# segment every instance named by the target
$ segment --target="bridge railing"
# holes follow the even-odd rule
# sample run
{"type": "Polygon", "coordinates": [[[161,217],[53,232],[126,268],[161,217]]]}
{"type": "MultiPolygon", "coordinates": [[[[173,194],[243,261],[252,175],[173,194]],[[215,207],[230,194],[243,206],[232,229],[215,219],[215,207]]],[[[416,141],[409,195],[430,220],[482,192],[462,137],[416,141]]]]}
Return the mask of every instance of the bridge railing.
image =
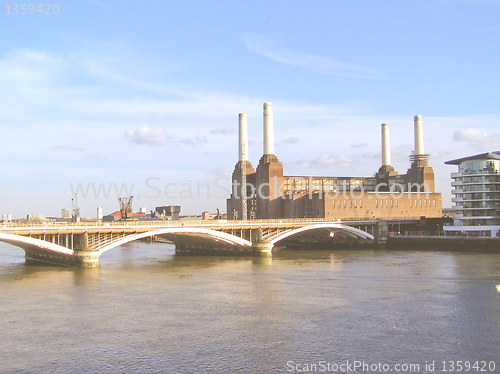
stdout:
{"type": "Polygon", "coordinates": [[[115,221],[98,221],[60,222],[42,222],[38,221],[20,222],[5,222],[0,225],[0,228],[33,227],[56,227],[61,226],[68,227],[80,227],[85,226],[94,227],[99,226],[103,227],[114,226],[188,226],[199,225],[242,224],[240,225],[249,224],[297,223],[332,222],[341,222],[337,219],[306,218],[302,219],[267,219],[245,220],[183,220],[173,221],[165,220],[159,221],[153,220],[149,221],[145,220],[115,221]]]}
{"type": "MultiPolygon", "coordinates": [[[[4,222],[0,224],[0,229],[25,228],[72,227],[104,227],[127,226],[177,226],[224,225],[248,225],[287,224],[320,223],[341,223],[346,224],[353,223],[373,222],[377,220],[372,217],[361,217],[357,218],[351,218],[343,220],[337,218],[333,219],[321,218],[274,219],[237,220],[204,220],[154,221],[139,220],[121,221],[97,221],[89,222],[85,221],[75,222],[44,222],[36,221],[20,222],[16,221],[4,222]]],[[[402,221],[420,219],[420,217],[405,217],[397,219],[402,221]]],[[[385,219],[394,220],[394,218],[382,218],[385,219]]]]}

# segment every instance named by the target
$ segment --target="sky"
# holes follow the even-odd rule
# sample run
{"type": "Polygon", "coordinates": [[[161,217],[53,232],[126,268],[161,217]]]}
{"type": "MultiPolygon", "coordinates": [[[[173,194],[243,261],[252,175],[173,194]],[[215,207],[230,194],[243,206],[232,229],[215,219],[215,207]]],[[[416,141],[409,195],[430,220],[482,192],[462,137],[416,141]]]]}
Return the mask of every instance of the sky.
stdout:
{"type": "Polygon", "coordinates": [[[119,209],[118,198],[134,194],[133,210],[144,207],[149,211],[160,205],[181,205],[181,214],[224,211],[231,174],[238,157],[237,135],[238,113],[248,113],[249,159],[255,167],[262,154],[262,103],[273,102],[276,155],[283,164],[285,175],[372,176],[381,165],[380,124],[389,123],[392,165],[401,175],[407,171],[413,144],[413,115],[422,115],[425,150],[435,171],[436,191],[443,193],[443,207],[451,207],[450,173],[457,167],[444,165],[444,161],[500,149],[500,0],[345,1],[192,1],[60,0],[56,3],[21,10],[20,4],[4,3],[0,17],[0,192],[0,214],[59,216],[62,208],[71,210],[75,191],[82,216],[95,216],[98,205],[107,214],[119,209]]]}

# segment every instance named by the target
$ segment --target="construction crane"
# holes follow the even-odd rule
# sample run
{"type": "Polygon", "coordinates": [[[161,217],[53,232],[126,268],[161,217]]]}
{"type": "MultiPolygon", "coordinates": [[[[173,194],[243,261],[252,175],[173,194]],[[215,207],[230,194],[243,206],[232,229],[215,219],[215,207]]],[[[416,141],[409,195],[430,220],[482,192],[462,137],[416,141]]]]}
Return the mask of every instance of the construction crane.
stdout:
{"type": "Polygon", "coordinates": [[[74,197],[72,200],[72,221],[75,222],[79,222],[80,220],[80,208],[78,207],[77,198],[77,194],[75,193],[74,197]]]}
{"type": "Polygon", "coordinates": [[[120,206],[121,220],[131,220],[132,218],[132,204],[133,196],[130,196],[130,198],[125,197],[117,199],[119,200],[120,206]]]}

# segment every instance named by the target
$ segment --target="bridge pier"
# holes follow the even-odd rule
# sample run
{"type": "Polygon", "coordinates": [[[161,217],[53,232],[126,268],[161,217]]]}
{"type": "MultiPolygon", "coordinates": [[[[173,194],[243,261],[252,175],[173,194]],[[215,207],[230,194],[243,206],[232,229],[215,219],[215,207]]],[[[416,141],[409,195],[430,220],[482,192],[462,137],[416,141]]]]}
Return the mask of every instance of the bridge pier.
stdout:
{"type": "Polygon", "coordinates": [[[99,265],[99,257],[100,257],[102,253],[98,251],[75,251],[73,255],[78,266],[85,268],[89,268],[98,267],[99,265]]]}
{"type": "Polygon", "coordinates": [[[77,265],[86,268],[91,268],[99,266],[99,258],[102,253],[98,250],[94,250],[88,245],[89,241],[88,233],[85,233],[73,235],[73,248],[74,252],[73,256],[77,265]]]}
{"type": "Polygon", "coordinates": [[[386,244],[389,236],[389,233],[387,221],[380,219],[378,219],[376,224],[375,226],[375,230],[373,233],[375,239],[375,243],[378,244],[386,244]]]}
{"type": "Polygon", "coordinates": [[[267,241],[262,241],[260,242],[254,242],[252,243],[252,247],[254,250],[255,251],[262,254],[271,254],[274,246],[271,242],[267,241]]]}
{"type": "Polygon", "coordinates": [[[263,236],[262,229],[259,228],[258,230],[253,230],[251,233],[251,238],[252,246],[253,250],[259,253],[266,254],[271,254],[274,244],[268,241],[263,239],[263,236]]]}

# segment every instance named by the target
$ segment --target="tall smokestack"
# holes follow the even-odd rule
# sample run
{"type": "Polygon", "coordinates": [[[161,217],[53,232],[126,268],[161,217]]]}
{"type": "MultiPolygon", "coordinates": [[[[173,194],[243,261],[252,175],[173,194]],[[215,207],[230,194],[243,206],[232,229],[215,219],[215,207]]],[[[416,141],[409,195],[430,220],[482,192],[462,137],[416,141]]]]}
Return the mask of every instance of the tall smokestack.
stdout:
{"type": "Polygon", "coordinates": [[[273,122],[272,103],[264,103],[263,108],[264,108],[263,129],[264,154],[265,155],[274,155],[274,141],[273,122]]]}
{"type": "Polygon", "coordinates": [[[420,115],[415,115],[414,118],[414,148],[415,146],[414,153],[416,155],[424,155],[423,135],[422,122],[422,116],[420,115]]]}
{"type": "Polygon", "coordinates": [[[240,113],[239,116],[239,161],[248,161],[248,144],[247,123],[247,115],[244,113],[240,113]]]}
{"type": "Polygon", "coordinates": [[[385,123],[381,125],[381,130],[382,152],[382,166],[390,166],[391,164],[390,150],[389,129],[389,125],[385,123]]]}

